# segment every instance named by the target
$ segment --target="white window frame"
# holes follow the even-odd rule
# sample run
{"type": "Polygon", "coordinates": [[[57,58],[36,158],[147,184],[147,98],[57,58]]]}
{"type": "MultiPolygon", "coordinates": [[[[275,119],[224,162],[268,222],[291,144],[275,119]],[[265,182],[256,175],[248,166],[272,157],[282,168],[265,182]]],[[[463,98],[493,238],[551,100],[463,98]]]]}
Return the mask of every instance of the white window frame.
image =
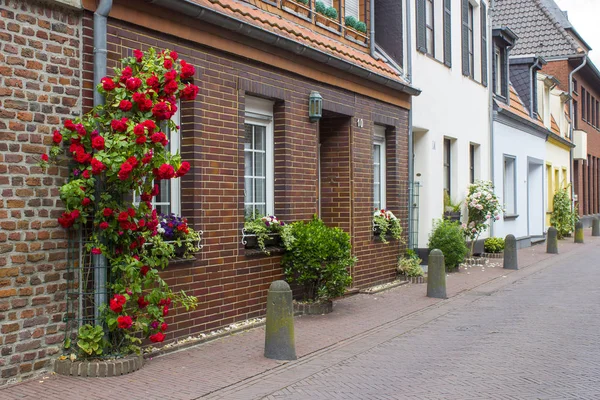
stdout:
{"type": "Polygon", "coordinates": [[[436,8],[436,0],[425,0],[425,10],[426,18],[425,16],[426,44],[426,53],[431,56],[435,58],[435,51],[436,39],[435,37],[436,33],[435,24],[436,20],[435,16],[436,8]],[[430,42],[429,38],[431,38],[431,44],[430,42]]]}
{"type": "MultiPolygon", "coordinates": [[[[152,197],[151,202],[152,208],[156,209],[159,206],[166,205],[170,206],[170,213],[181,216],[181,178],[173,178],[169,180],[170,186],[169,200],[165,202],[156,201],[160,194],[152,197]]],[[[179,129],[172,131],[166,129],[164,125],[160,125],[160,129],[165,133],[169,142],[168,146],[171,154],[175,155],[180,152],[181,142],[180,102],[178,100],[177,105],[177,111],[171,118],[171,119],[179,129]]],[[[139,205],[140,197],[136,195],[134,203],[139,205]]]]}
{"type": "Polygon", "coordinates": [[[504,97],[504,93],[502,93],[503,83],[503,68],[502,51],[499,47],[495,46],[494,49],[494,61],[495,75],[494,90],[495,94],[504,97]]]}
{"type": "Polygon", "coordinates": [[[467,14],[468,18],[467,20],[468,28],[468,43],[469,65],[469,76],[473,79],[475,79],[475,55],[474,32],[475,28],[474,24],[475,18],[474,19],[475,11],[475,7],[469,1],[468,6],[467,14]]]}
{"type": "MultiPolygon", "coordinates": [[[[266,215],[274,215],[274,144],[273,121],[273,101],[247,96],[245,100],[245,116],[244,123],[247,124],[265,127],[266,134],[265,141],[266,139],[265,148],[266,155],[265,162],[265,186],[266,190],[265,203],[266,215]]],[[[247,207],[244,194],[244,213],[247,207]]],[[[244,183],[247,178],[244,173],[244,183]]],[[[245,135],[242,139],[245,140],[245,135]]]]}
{"type": "MultiPolygon", "coordinates": [[[[379,148],[379,157],[380,163],[379,168],[379,189],[380,203],[378,207],[375,204],[375,180],[373,183],[373,202],[374,208],[382,209],[386,209],[386,176],[387,178],[386,169],[386,147],[385,132],[386,128],[384,126],[374,125],[373,148],[374,153],[377,145],[379,148]]],[[[373,167],[375,167],[375,160],[373,160],[373,167]]]]}
{"type": "Polygon", "coordinates": [[[503,159],[503,191],[504,203],[506,210],[505,215],[510,216],[517,215],[517,160],[516,156],[508,155],[504,154],[503,159]],[[512,162],[512,172],[507,170],[507,161],[512,162]]]}

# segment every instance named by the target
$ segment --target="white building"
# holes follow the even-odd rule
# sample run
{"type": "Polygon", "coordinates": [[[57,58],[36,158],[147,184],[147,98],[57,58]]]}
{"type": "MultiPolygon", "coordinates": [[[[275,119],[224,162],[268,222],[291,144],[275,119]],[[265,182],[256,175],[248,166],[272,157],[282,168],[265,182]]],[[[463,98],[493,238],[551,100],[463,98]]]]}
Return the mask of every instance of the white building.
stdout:
{"type": "Polygon", "coordinates": [[[469,184],[478,179],[490,179],[490,99],[488,69],[488,54],[490,34],[487,3],[480,0],[416,0],[410,12],[411,31],[408,36],[412,42],[407,47],[412,59],[412,84],[422,90],[421,96],[413,98],[412,120],[414,157],[413,179],[421,184],[419,198],[418,248],[422,249],[427,247],[428,238],[435,220],[442,218],[444,211],[444,191],[448,192],[453,203],[464,201],[469,184]]]}

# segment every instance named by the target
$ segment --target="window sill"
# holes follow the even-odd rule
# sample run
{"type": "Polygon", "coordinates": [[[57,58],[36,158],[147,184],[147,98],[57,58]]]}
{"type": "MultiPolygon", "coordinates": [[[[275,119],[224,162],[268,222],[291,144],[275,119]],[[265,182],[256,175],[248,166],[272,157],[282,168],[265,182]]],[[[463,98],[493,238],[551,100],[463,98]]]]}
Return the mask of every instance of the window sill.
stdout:
{"type": "Polygon", "coordinates": [[[505,220],[514,220],[518,218],[520,216],[517,214],[505,214],[503,218],[505,220]]]}
{"type": "Polygon", "coordinates": [[[169,260],[169,262],[168,267],[173,266],[178,266],[184,264],[192,263],[199,259],[195,256],[193,256],[189,258],[184,258],[176,257],[169,260]]]}

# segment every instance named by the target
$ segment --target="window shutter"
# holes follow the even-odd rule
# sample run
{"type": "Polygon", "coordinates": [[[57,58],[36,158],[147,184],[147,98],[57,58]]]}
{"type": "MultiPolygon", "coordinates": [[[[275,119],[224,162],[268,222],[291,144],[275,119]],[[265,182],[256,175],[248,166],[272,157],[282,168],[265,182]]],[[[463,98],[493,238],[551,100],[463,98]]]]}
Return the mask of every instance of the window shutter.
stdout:
{"type": "Polygon", "coordinates": [[[487,9],[486,4],[482,2],[480,7],[481,11],[481,59],[482,81],[482,85],[487,86],[488,84],[488,65],[487,26],[487,9]]]}
{"type": "Polygon", "coordinates": [[[416,32],[417,50],[421,52],[425,53],[427,52],[426,35],[426,7],[425,0],[416,0],[416,32]]]}
{"type": "Polygon", "coordinates": [[[462,73],[466,76],[470,76],[469,60],[468,37],[469,32],[468,23],[468,18],[469,12],[468,10],[469,0],[461,0],[462,32],[462,44],[461,48],[462,58],[462,73]]]}
{"type": "Polygon", "coordinates": [[[451,34],[452,36],[451,27],[451,0],[444,0],[444,16],[443,20],[444,30],[443,29],[444,37],[444,43],[443,41],[444,49],[444,64],[451,68],[452,64],[452,48],[451,50],[452,43],[451,34]]]}

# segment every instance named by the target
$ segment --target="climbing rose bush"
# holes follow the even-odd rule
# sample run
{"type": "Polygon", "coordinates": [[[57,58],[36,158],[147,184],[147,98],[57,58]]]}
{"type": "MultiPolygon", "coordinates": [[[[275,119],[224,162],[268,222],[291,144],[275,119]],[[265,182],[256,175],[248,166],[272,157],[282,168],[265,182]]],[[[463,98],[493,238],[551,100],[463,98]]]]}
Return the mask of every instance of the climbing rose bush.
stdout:
{"type": "Polygon", "coordinates": [[[468,194],[465,200],[468,212],[468,222],[462,224],[464,235],[472,241],[472,245],[471,254],[473,250],[474,243],[482,232],[484,232],[492,222],[500,219],[500,215],[504,210],[498,198],[494,192],[494,187],[490,181],[477,181],[473,184],[469,185],[468,194]]]}
{"type": "Polygon", "coordinates": [[[96,107],[79,119],[65,121],[63,127],[53,132],[50,156],[44,155],[41,161],[42,166],[68,158],[70,169],[69,177],[60,188],[60,195],[66,209],[57,222],[66,229],[77,229],[84,225],[93,227],[93,234],[88,239],[87,251],[95,255],[104,255],[110,267],[109,303],[101,308],[105,323],[110,333],[109,351],[113,354],[139,353],[140,334],[154,342],[163,342],[168,327],[164,320],[174,306],[181,305],[188,309],[196,306],[197,299],[182,292],[173,293],[158,274],[158,269],[166,266],[173,255],[173,245],[164,241],[158,233],[159,217],[151,202],[159,192],[158,182],[184,176],[190,169],[190,164],[166,149],[169,142],[166,132],[180,129],[170,118],[177,112],[177,100],[194,100],[198,93],[198,87],[187,81],[196,73],[194,67],[179,58],[174,50],[157,53],[151,49],[145,53],[139,50],[134,51],[134,56],[122,60],[122,68],[114,70],[117,75],[104,77],[96,89],[105,96],[105,105],[96,107]]]}

